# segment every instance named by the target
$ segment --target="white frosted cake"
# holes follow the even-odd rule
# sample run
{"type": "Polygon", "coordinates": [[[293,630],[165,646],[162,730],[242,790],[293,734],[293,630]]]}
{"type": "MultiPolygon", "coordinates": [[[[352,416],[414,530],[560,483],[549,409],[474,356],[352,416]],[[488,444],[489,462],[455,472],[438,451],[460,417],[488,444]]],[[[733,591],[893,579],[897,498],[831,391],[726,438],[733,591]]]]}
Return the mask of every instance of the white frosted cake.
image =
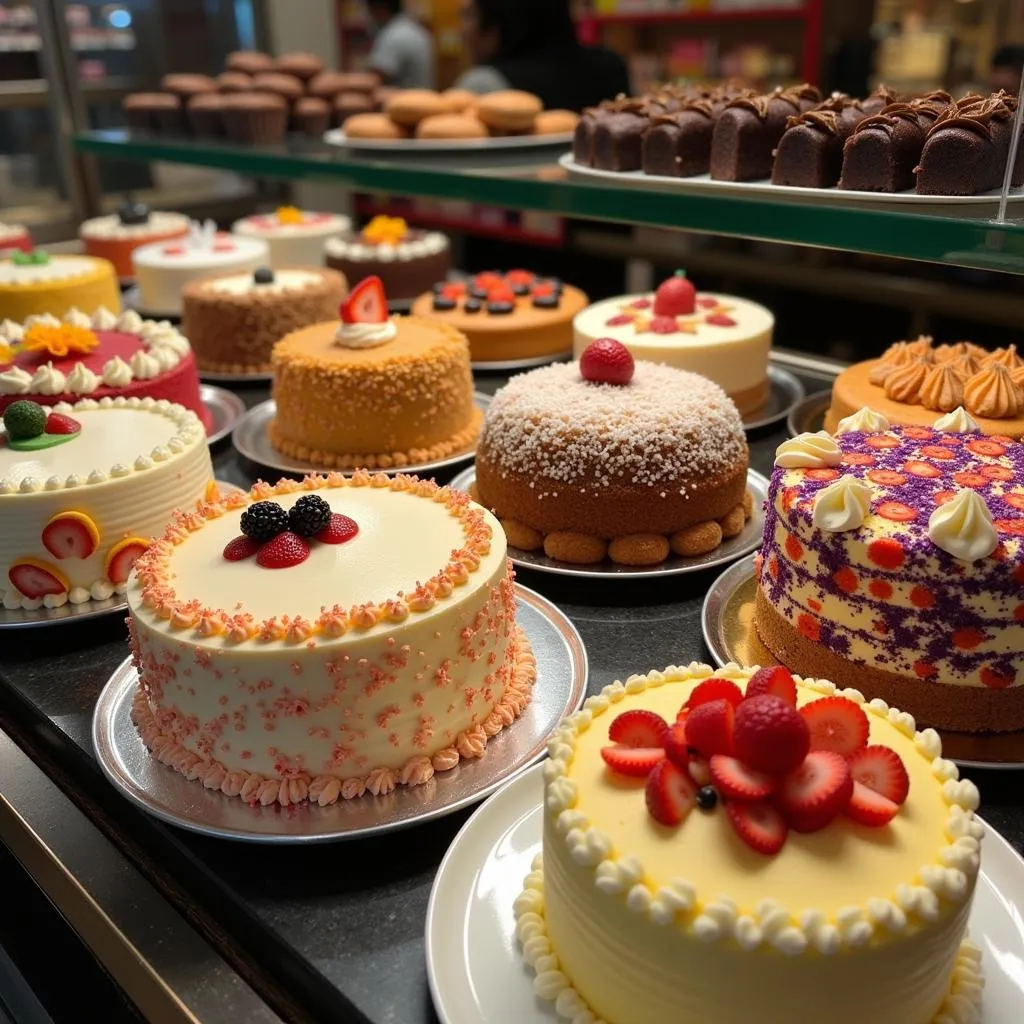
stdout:
{"type": "Polygon", "coordinates": [[[348,217],[332,213],[305,211],[292,206],[277,208],[274,213],[254,215],[236,221],[231,228],[234,234],[266,241],[270,249],[270,266],[274,269],[303,266],[318,267],[324,264],[324,245],[326,241],[350,230],[351,222],[348,217]]]}
{"type": "Polygon", "coordinates": [[[0,439],[0,599],[6,609],[50,607],[103,599],[124,591],[130,567],[155,535],[163,535],[175,507],[192,507],[208,494],[213,475],[204,428],[195,414],[181,406],[148,398],[110,398],[44,407],[24,399],[6,408],[0,439]]]}
{"type": "Polygon", "coordinates": [[[170,212],[151,211],[143,204],[129,202],[122,205],[116,213],[89,219],[80,224],[79,235],[87,254],[109,260],[122,280],[133,277],[132,252],[143,245],[185,237],[190,230],[190,220],[186,215],[170,212]]]}

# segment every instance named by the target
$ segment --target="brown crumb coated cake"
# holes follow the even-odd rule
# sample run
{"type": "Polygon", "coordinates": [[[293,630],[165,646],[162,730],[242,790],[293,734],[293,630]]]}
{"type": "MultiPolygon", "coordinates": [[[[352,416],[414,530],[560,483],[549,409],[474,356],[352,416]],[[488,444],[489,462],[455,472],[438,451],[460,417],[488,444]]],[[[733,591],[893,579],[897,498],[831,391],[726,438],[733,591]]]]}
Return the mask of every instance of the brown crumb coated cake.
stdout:
{"type": "Polygon", "coordinates": [[[580,563],[598,562],[606,557],[623,564],[658,564],[672,552],[682,555],[703,554],[740,532],[751,511],[746,489],[748,449],[739,414],[723,390],[704,377],[641,360],[629,385],[591,383],[582,378],[578,363],[552,365],[515,377],[496,394],[488,410],[476,462],[477,499],[501,519],[511,546],[529,550],[542,548],[549,557],[580,563]]]}
{"type": "Polygon", "coordinates": [[[343,275],[329,269],[305,267],[269,271],[263,268],[255,273],[234,273],[205,278],[188,284],[183,292],[183,332],[190,340],[200,370],[224,373],[242,373],[271,372],[271,349],[283,337],[301,328],[327,320],[334,316],[347,291],[347,284],[343,275]]]}
{"type": "Polygon", "coordinates": [[[274,349],[272,358],[277,415],[270,428],[270,439],[275,448],[291,457],[335,469],[408,467],[473,449],[484,416],[474,403],[468,344],[463,334],[444,324],[413,317],[395,318],[380,324],[341,324],[336,320],[315,325],[286,336],[274,349]]]}

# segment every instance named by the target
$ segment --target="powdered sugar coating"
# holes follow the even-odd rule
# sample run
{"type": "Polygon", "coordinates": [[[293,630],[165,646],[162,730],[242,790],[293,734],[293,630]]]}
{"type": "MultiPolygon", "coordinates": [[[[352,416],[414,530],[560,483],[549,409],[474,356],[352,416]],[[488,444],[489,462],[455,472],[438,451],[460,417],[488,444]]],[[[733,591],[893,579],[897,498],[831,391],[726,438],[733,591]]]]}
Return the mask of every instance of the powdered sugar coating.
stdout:
{"type": "Polygon", "coordinates": [[[570,485],[583,483],[603,487],[619,485],[685,490],[687,481],[727,474],[747,458],[747,444],[737,408],[718,385],[695,374],[652,363],[638,362],[633,380],[627,387],[583,381],[577,363],[550,365],[516,377],[495,395],[487,413],[480,453],[503,473],[528,473],[570,485]]]}

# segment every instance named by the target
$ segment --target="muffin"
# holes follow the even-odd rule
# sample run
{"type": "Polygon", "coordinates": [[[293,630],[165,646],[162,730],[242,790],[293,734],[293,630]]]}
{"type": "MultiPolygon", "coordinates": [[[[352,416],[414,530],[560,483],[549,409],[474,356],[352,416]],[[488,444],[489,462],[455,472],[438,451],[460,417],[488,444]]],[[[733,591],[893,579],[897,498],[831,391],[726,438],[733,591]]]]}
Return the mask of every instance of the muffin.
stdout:
{"type": "Polygon", "coordinates": [[[231,141],[268,144],[282,141],[286,132],[288,120],[288,105],[282,97],[268,92],[227,94],[223,98],[223,117],[226,134],[231,141]]]}
{"type": "Polygon", "coordinates": [[[172,73],[164,76],[161,81],[161,88],[165,91],[180,97],[183,102],[193,95],[218,92],[218,87],[216,81],[207,75],[186,73],[172,73]]]}
{"type": "Polygon", "coordinates": [[[283,55],[274,62],[273,70],[285,74],[291,75],[305,82],[317,76],[323,69],[323,61],[315,55],[307,52],[291,52],[283,55]]]}
{"type": "Polygon", "coordinates": [[[369,113],[374,110],[374,104],[372,98],[365,93],[353,92],[343,92],[336,96],[333,103],[334,117],[334,123],[338,125],[345,125],[348,119],[355,115],[369,113]]]}
{"type": "Polygon", "coordinates": [[[257,51],[235,51],[228,54],[225,64],[226,69],[230,71],[238,71],[251,75],[272,70],[274,66],[274,59],[267,54],[257,51]]]}
{"type": "Polygon", "coordinates": [[[290,103],[294,102],[303,96],[305,92],[305,88],[302,82],[296,76],[275,72],[262,72],[253,77],[252,87],[255,91],[269,93],[279,96],[290,103]]]}
{"type": "Polygon", "coordinates": [[[218,88],[221,92],[243,92],[251,90],[252,86],[252,76],[243,72],[237,71],[226,71],[217,76],[216,81],[218,88]]]}
{"type": "Polygon", "coordinates": [[[318,138],[323,135],[330,125],[331,109],[327,100],[316,97],[308,96],[299,100],[295,105],[292,112],[292,124],[295,129],[312,138],[318,138]]]}
{"type": "Polygon", "coordinates": [[[339,75],[342,80],[340,91],[363,92],[371,95],[381,84],[380,76],[374,72],[347,72],[339,75]]]}
{"type": "Polygon", "coordinates": [[[183,130],[182,107],[181,100],[176,96],[169,93],[134,93],[125,97],[122,104],[128,127],[134,130],[170,133],[179,133],[183,130]]]}
{"type": "Polygon", "coordinates": [[[196,136],[210,138],[219,138],[225,135],[223,116],[225,96],[219,93],[203,93],[191,97],[186,103],[186,116],[189,127],[196,136]]]}
{"type": "MultiPolygon", "coordinates": [[[[329,100],[333,100],[336,95],[347,90],[347,82],[352,76],[344,73],[332,71],[323,71],[307,83],[308,95],[329,100]]],[[[353,92],[362,90],[349,90],[353,92]]]]}

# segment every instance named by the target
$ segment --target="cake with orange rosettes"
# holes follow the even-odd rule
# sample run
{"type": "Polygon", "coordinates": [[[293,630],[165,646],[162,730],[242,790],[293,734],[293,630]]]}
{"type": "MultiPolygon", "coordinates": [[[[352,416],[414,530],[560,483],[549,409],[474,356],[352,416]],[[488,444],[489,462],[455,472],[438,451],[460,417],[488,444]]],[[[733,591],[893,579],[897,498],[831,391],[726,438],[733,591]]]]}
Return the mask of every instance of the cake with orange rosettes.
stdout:
{"type": "Polygon", "coordinates": [[[140,559],[128,591],[132,647],[140,678],[132,716],[147,746],[159,760],[205,786],[256,804],[333,803],[339,799],[388,794],[398,785],[420,785],[463,760],[483,757],[488,739],[512,724],[530,701],[536,668],[528,641],[515,622],[516,598],[503,536],[492,516],[461,493],[412,477],[359,472],[348,478],[339,473],[254,486],[248,495],[236,494],[177,516],[165,535],[140,559]]]}
{"type": "Polygon", "coordinates": [[[891,426],[879,413],[865,409],[839,422],[835,438],[825,433],[800,435],[779,446],[769,493],[755,617],[757,632],[770,651],[791,670],[827,677],[902,706],[928,725],[961,732],[1015,731],[1024,728],[1024,539],[1024,444],[1007,436],[982,433],[962,408],[945,415],[928,426],[891,426]]]}
{"type": "Polygon", "coordinates": [[[937,416],[962,406],[983,433],[1024,436],[1024,361],[1013,344],[992,352],[966,341],[935,345],[930,337],[923,336],[914,341],[896,342],[878,359],[854,364],[836,378],[824,426],[831,432],[841,420],[865,406],[875,410],[893,424],[929,427],[937,416]]]}
{"type": "Polygon", "coordinates": [[[272,354],[276,416],[269,429],[270,442],[283,454],[328,468],[385,468],[410,466],[473,450],[484,415],[474,404],[468,345],[464,336],[450,326],[416,317],[388,317],[386,299],[380,279],[368,278],[355,287],[341,307],[341,321],[324,322],[292,333],[279,342],[272,354]]]}
{"type": "Polygon", "coordinates": [[[982,953],[965,935],[980,866],[984,828],[975,816],[979,793],[942,754],[941,738],[931,728],[919,732],[911,715],[830,682],[793,677],[784,669],[719,668],[694,663],[615,682],[589,700],[553,734],[544,771],[542,851],[513,906],[523,958],[535,974],[534,989],[565,1021],[640,1024],[687,1021],[721,1024],[977,1024],[981,1019],[982,953]]]}

